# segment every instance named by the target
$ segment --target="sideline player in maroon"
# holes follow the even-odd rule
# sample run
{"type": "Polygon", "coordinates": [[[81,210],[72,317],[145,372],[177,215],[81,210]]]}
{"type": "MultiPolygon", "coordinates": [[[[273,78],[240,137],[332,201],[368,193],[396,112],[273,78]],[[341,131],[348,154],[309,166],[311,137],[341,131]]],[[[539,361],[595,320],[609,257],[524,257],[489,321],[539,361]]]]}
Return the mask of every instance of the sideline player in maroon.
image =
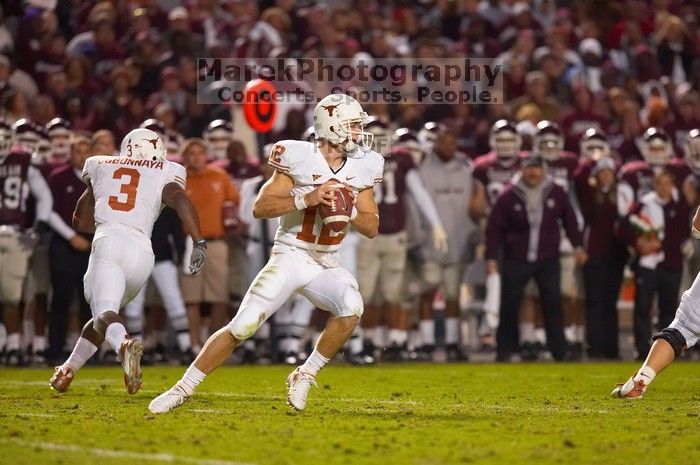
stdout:
{"type": "Polygon", "coordinates": [[[366,351],[370,356],[374,352],[373,347],[374,334],[383,318],[389,328],[388,341],[388,356],[390,360],[398,361],[406,356],[409,322],[409,314],[401,308],[404,272],[406,266],[407,246],[406,220],[407,216],[406,195],[412,195],[419,210],[425,217],[430,225],[435,249],[447,252],[447,237],[434,204],[418,175],[411,151],[411,142],[417,143],[417,137],[403,128],[396,131],[401,140],[395,139],[393,147],[385,155],[383,178],[384,183],[374,189],[374,195],[382,220],[379,225],[379,235],[373,240],[360,238],[357,257],[358,269],[358,283],[365,306],[365,312],[361,321],[364,333],[366,351]],[[378,285],[382,302],[380,307],[374,305],[373,300],[378,285]]]}
{"type": "Polygon", "coordinates": [[[20,320],[19,304],[21,297],[23,283],[28,270],[28,263],[32,250],[27,245],[27,239],[34,236],[33,231],[26,229],[27,218],[26,194],[28,190],[37,200],[35,230],[45,230],[52,207],[52,197],[47,184],[40,172],[31,163],[31,154],[18,146],[12,147],[13,136],[12,129],[4,120],[0,120],[0,183],[3,194],[0,204],[0,299],[3,305],[3,318],[8,333],[5,363],[13,367],[21,364],[19,324],[20,320]]]}

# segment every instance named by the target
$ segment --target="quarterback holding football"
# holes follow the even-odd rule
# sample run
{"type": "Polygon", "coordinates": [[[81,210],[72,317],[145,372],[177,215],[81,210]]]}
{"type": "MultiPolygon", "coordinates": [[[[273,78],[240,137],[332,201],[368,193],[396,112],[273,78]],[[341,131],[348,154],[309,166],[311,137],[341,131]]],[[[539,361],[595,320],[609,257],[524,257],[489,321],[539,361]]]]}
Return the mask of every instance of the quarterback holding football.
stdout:
{"type": "Polygon", "coordinates": [[[208,374],[224,362],[236,347],[255,334],[262,324],[296,291],[307,298],[316,306],[333,314],[313,351],[304,364],[296,368],[287,379],[289,404],[299,411],[305,408],[308,393],[318,373],[351,336],[364,310],[356,279],[338,263],[338,250],[350,225],[362,235],[372,238],[378,234],[379,216],[373,193],[373,186],[382,180],[384,160],[379,154],[371,150],[372,134],[363,130],[369,116],[352,96],[333,94],[322,99],[314,109],[313,119],[316,138],[313,143],[293,140],[280,141],[272,147],[268,162],[276,171],[260,190],[253,207],[254,218],[280,218],[269,262],[258,274],[248,290],[236,315],[229,324],[213,334],[180,380],[170,389],[153,400],[148,407],[152,413],[168,412],[184,403],[208,374]]]}

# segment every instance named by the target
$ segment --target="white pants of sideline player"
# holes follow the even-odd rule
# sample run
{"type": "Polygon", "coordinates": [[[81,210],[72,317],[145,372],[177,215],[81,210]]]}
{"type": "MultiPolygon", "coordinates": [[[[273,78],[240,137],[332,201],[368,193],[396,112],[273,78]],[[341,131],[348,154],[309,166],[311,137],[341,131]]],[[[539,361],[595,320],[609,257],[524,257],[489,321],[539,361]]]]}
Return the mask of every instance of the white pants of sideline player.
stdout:
{"type": "Polygon", "coordinates": [[[689,348],[693,347],[698,341],[700,337],[700,274],[698,274],[690,288],[683,293],[674,319],[668,327],[678,330],[684,338],[686,342],[686,346],[689,348]]]}
{"type": "MultiPolygon", "coordinates": [[[[187,319],[186,310],[179,285],[177,267],[171,260],[165,260],[159,262],[154,265],[151,276],[153,284],[155,284],[168,317],[172,326],[175,331],[179,331],[187,328],[187,319]]],[[[144,320],[144,308],[148,286],[143,286],[137,295],[125,308],[124,313],[127,320],[127,328],[130,334],[137,334],[143,332],[144,320]]]]}
{"type": "Polygon", "coordinates": [[[107,311],[117,312],[137,295],[146,282],[154,266],[154,257],[150,244],[150,239],[143,237],[139,237],[137,233],[118,227],[100,227],[93,238],[92,250],[84,280],[85,296],[90,305],[94,318],[107,311]]]}
{"type": "Polygon", "coordinates": [[[305,250],[283,244],[275,244],[269,261],[257,275],[247,292],[237,314],[228,325],[228,329],[234,337],[240,341],[250,338],[267,319],[272,315],[297,291],[316,306],[340,317],[361,316],[364,309],[356,280],[346,269],[339,266],[325,267],[317,261],[305,250]]]}

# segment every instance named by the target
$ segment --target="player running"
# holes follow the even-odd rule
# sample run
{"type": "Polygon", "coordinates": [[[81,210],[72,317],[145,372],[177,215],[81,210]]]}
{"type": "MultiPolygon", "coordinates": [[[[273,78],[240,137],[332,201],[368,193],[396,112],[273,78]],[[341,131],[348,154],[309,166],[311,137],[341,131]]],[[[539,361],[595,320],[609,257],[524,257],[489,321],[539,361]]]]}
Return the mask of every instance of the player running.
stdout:
{"type": "MultiPolygon", "coordinates": [[[[667,367],[685,350],[696,345],[700,338],[700,273],[695,279],[690,288],[683,293],[674,320],[666,327],[652,337],[654,342],[646,359],[639,370],[623,384],[619,385],[612,391],[611,396],[615,398],[625,398],[629,399],[642,398],[649,385],[660,372],[667,367]]],[[[689,162],[700,160],[700,130],[691,130],[688,135],[686,150],[686,158],[689,162]]],[[[695,239],[700,239],[700,206],[696,211],[692,223],[692,234],[695,239]]]]}
{"type": "Polygon", "coordinates": [[[185,192],[186,171],[183,166],[166,160],[167,151],[164,142],[153,130],[138,128],[126,135],[122,143],[119,156],[92,156],[85,162],[82,177],[88,188],[78,201],[72,223],[76,230],[94,234],[87,272],[84,277],[85,296],[91,307],[93,318],[85,325],[72,353],[64,364],[55,368],[55,372],[50,381],[50,386],[60,392],[66,391],[74,378],[75,374],[98,349],[105,339],[117,353],[123,365],[125,386],[129,394],[135,394],[141,386],[140,360],[143,353],[143,346],[140,340],[129,338],[118,310],[135,297],[150,275],[154,265],[154,256],[150,240],[152,228],[164,205],[174,208],[181,220],[185,231],[192,236],[194,246],[189,269],[197,274],[204,264],[206,243],[201,236],[198,216],[185,192]]]}
{"type": "Polygon", "coordinates": [[[266,320],[295,292],[299,292],[315,305],[333,314],[313,351],[304,364],[296,368],[288,377],[288,403],[297,410],[305,409],[308,392],[319,372],[352,335],[364,308],[356,279],[338,263],[338,250],[349,226],[337,234],[326,227],[317,211],[320,204],[328,205],[334,200],[338,179],[355,193],[355,205],[350,222],[359,233],[370,238],[378,235],[379,213],[373,195],[373,186],[382,180],[384,159],[371,149],[371,134],[363,130],[368,117],[358,102],[351,96],[336,94],[323,98],[314,109],[315,143],[287,140],[274,144],[268,163],[277,170],[261,189],[253,208],[255,219],[281,217],[270,259],[257,276],[248,290],[237,314],[228,325],[211,336],[195,361],[173,387],[153,400],[148,407],[152,413],[168,412],[184,403],[208,374],[221,364],[241,342],[251,337],[266,320]]]}

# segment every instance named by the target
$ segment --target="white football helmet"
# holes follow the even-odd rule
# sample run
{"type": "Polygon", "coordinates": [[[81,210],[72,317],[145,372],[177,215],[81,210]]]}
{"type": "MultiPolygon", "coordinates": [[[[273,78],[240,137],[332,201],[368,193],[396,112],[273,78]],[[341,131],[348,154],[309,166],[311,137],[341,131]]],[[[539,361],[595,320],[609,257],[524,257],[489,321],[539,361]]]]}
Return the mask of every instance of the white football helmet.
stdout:
{"type": "Polygon", "coordinates": [[[348,157],[361,156],[357,149],[368,150],[372,147],[373,135],[364,131],[364,126],[368,120],[368,115],[355,98],[344,94],[331,94],[321,100],[316,106],[313,113],[314,131],[317,140],[325,140],[334,145],[341,147],[348,157]],[[359,129],[352,130],[352,125],[359,125],[359,129]]]}
{"type": "Polygon", "coordinates": [[[559,158],[564,147],[564,137],[559,125],[554,122],[547,120],[542,120],[537,125],[537,129],[533,139],[533,150],[544,158],[547,162],[555,161],[559,158]]]}
{"type": "Polygon", "coordinates": [[[673,156],[673,146],[667,134],[662,129],[654,127],[649,127],[642,136],[642,140],[640,146],[642,155],[644,159],[649,165],[658,166],[665,165],[673,156]]]}
{"type": "Polygon", "coordinates": [[[233,138],[233,128],[230,122],[222,119],[218,119],[211,122],[204,131],[203,138],[205,141],[210,155],[219,160],[225,160],[227,157],[227,150],[229,145],[233,138]]]}
{"type": "Polygon", "coordinates": [[[66,160],[69,158],[71,151],[71,141],[73,134],[69,121],[61,117],[57,117],[48,122],[45,128],[50,138],[52,156],[57,159],[62,160],[66,160]]]}
{"type": "Polygon", "coordinates": [[[124,138],[121,145],[120,156],[136,159],[149,160],[166,160],[167,152],[165,144],[161,136],[149,129],[143,128],[137,128],[128,133],[124,138]]]}
{"type": "Polygon", "coordinates": [[[489,138],[489,145],[499,158],[513,159],[518,157],[522,143],[522,138],[514,124],[504,119],[502,119],[495,122],[490,129],[489,138]]]}
{"type": "Polygon", "coordinates": [[[684,148],[685,156],[685,160],[694,173],[700,173],[700,129],[696,129],[689,130],[684,148]]]}
{"type": "Polygon", "coordinates": [[[596,161],[603,158],[609,158],[611,155],[610,145],[605,134],[600,130],[596,128],[590,128],[585,131],[580,140],[580,155],[583,159],[587,159],[596,161]]]}

